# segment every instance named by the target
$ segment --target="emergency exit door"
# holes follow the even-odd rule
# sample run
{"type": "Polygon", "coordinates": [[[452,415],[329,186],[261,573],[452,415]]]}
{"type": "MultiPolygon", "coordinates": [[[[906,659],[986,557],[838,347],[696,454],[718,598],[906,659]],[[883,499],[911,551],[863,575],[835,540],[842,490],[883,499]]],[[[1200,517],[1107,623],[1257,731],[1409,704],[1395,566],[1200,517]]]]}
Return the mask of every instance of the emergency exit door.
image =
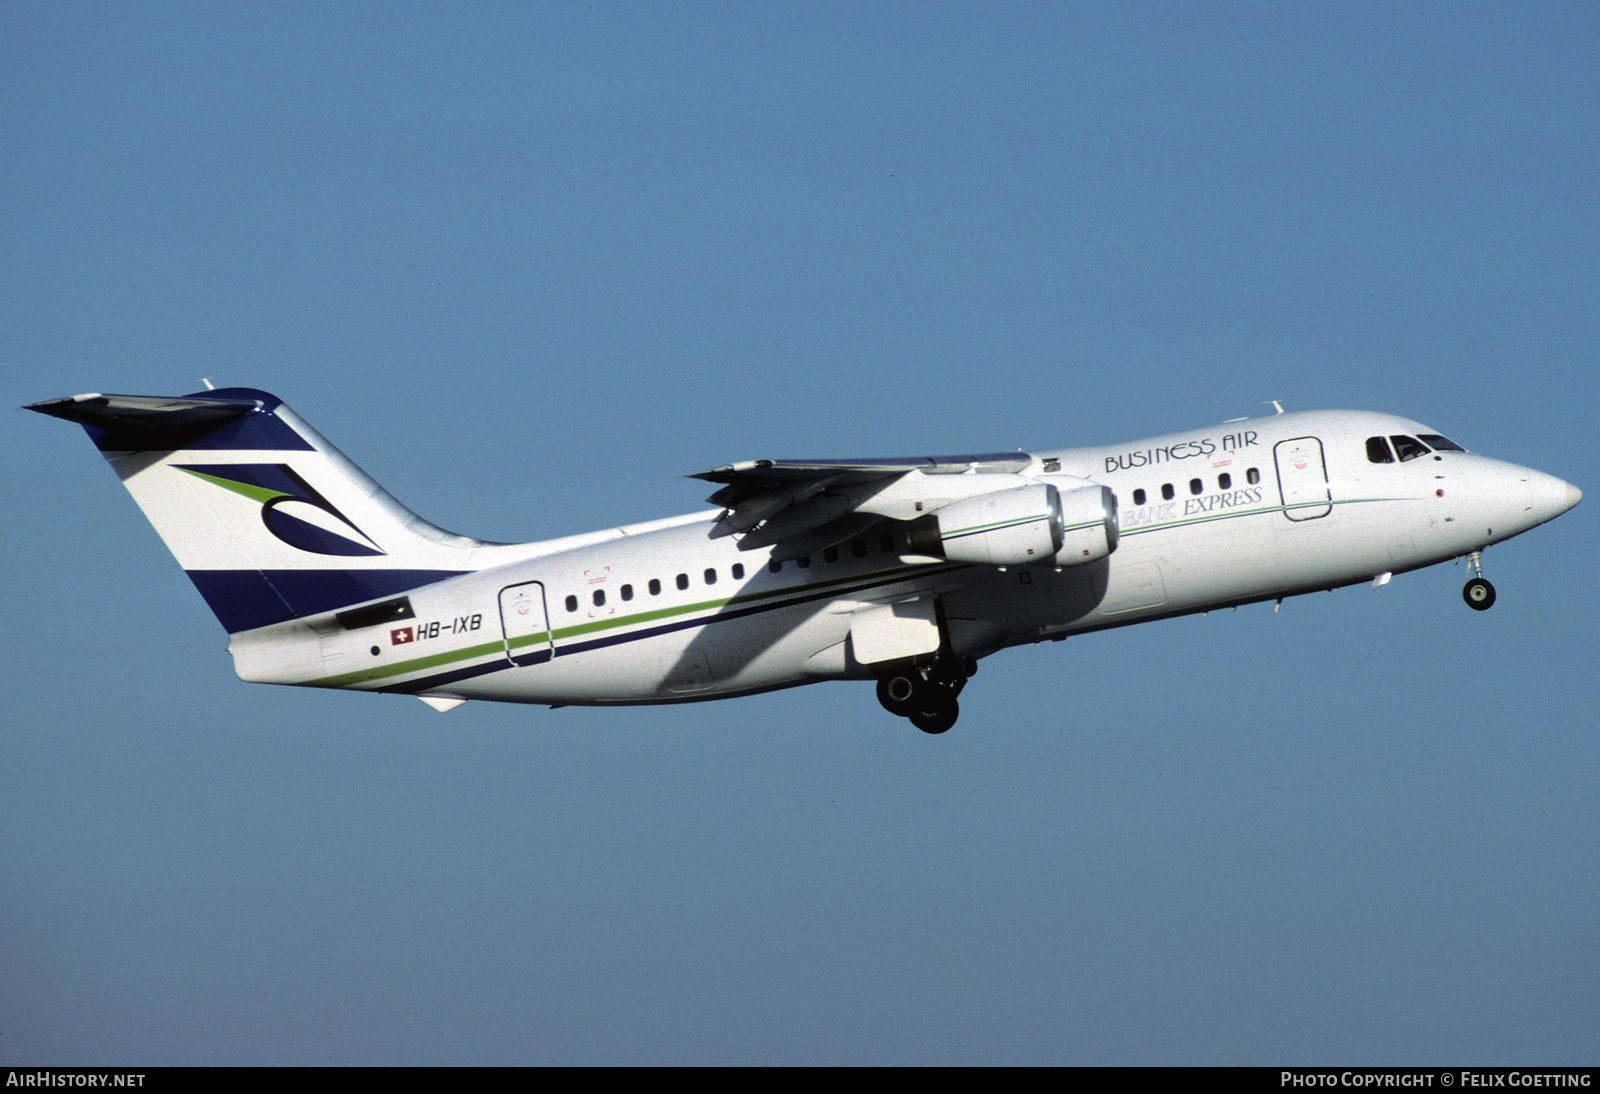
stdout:
{"type": "Polygon", "coordinates": [[[549,626],[543,585],[539,582],[526,582],[501,589],[499,604],[507,659],[517,665],[529,665],[547,661],[554,655],[553,638],[549,626]]]}

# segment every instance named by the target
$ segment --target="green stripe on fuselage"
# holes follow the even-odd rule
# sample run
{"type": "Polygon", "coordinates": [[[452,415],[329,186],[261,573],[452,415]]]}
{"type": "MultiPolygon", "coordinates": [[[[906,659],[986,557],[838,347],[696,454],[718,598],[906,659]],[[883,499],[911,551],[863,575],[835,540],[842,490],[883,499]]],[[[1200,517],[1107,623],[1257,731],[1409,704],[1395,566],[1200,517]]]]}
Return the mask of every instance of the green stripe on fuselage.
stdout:
{"type": "MultiPolygon", "coordinates": [[[[604,631],[637,626],[669,619],[783,598],[811,595],[821,590],[847,585],[893,584],[915,575],[922,576],[954,571],[962,566],[932,564],[925,567],[905,567],[787,587],[609,617],[555,629],[552,634],[541,632],[511,639],[512,649],[519,649],[553,640],[558,644],[563,641],[604,631]]],[[[505,656],[506,644],[503,639],[309,681],[305,685],[339,688],[412,673],[492,654],[505,656]]],[[[713,615],[704,621],[708,624],[716,621],[713,615]]]]}
{"type": "MultiPolygon", "coordinates": [[[[560,643],[574,638],[708,612],[782,598],[806,597],[827,589],[850,585],[888,584],[965,568],[965,564],[925,564],[840,577],[799,585],[619,615],[558,628],[551,633],[541,632],[511,639],[513,650],[553,641],[559,647],[560,643]]],[[[506,641],[498,640],[306,682],[307,686],[346,687],[413,673],[492,654],[505,657],[506,641]]],[[[1236,508],[1121,530],[1119,534],[1124,537],[1224,520],[1283,512],[1287,509],[1303,508],[1331,504],[1321,500],[1297,506],[1270,505],[1247,509],[1236,508]]],[[[1362,498],[1331,502],[1334,506],[1409,499],[1395,498],[1362,498]]],[[[705,619],[706,624],[715,622],[715,616],[705,619]]]]}

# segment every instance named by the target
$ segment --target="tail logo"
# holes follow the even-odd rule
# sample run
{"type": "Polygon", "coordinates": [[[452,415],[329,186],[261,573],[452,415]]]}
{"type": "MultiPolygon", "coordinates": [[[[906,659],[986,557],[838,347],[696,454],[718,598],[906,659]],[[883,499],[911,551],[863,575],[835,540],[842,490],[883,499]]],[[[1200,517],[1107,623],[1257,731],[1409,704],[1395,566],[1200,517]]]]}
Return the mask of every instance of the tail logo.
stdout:
{"type": "Polygon", "coordinates": [[[291,547],[309,553],[340,556],[374,556],[386,553],[287,464],[224,464],[220,465],[173,465],[199,479],[260,503],[263,524],[274,537],[291,547]]]}

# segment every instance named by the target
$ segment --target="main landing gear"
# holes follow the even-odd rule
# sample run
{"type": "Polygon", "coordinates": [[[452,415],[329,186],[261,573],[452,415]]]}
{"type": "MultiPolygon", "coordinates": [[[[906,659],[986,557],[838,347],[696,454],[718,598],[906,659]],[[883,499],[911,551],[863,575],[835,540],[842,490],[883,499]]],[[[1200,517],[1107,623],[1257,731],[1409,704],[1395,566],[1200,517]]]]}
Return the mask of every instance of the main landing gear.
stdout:
{"type": "Polygon", "coordinates": [[[1474,550],[1467,557],[1469,563],[1473,568],[1476,576],[1468,580],[1464,586],[1462,595],[1467,605],[1477,611],[1488,610],[1496,601],[1496,592],[1492,584],[1482,577],[1481,558],[1480,552],[1474,550]]]}
{"type": "Polygon", "coordinates": [[[954,725],[959,715],[958,697],[968,678],[976,672],[976,660],[970,657],[958,659],[941,657],[930,665],[900,669],[877,679],[877,696],[881,705],[892,714],[908,718],[918,729],[931,734],[943,733],[954,725]]]}

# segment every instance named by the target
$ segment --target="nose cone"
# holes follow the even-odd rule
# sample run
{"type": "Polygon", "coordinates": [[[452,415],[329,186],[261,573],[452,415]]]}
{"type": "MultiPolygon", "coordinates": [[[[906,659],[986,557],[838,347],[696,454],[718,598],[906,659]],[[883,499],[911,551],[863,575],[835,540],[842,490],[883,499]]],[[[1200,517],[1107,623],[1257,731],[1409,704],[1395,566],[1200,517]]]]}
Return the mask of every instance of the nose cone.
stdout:
{"type": "Polygon", "coordinates": [[[1529,473],[1527,477],[1531,506],[1538,523],[1546,522],[1564,513],[1578,504],[1582,497],[1581,491],[1573,485],[1553,476],[1534,471],[1529,473]]]}

